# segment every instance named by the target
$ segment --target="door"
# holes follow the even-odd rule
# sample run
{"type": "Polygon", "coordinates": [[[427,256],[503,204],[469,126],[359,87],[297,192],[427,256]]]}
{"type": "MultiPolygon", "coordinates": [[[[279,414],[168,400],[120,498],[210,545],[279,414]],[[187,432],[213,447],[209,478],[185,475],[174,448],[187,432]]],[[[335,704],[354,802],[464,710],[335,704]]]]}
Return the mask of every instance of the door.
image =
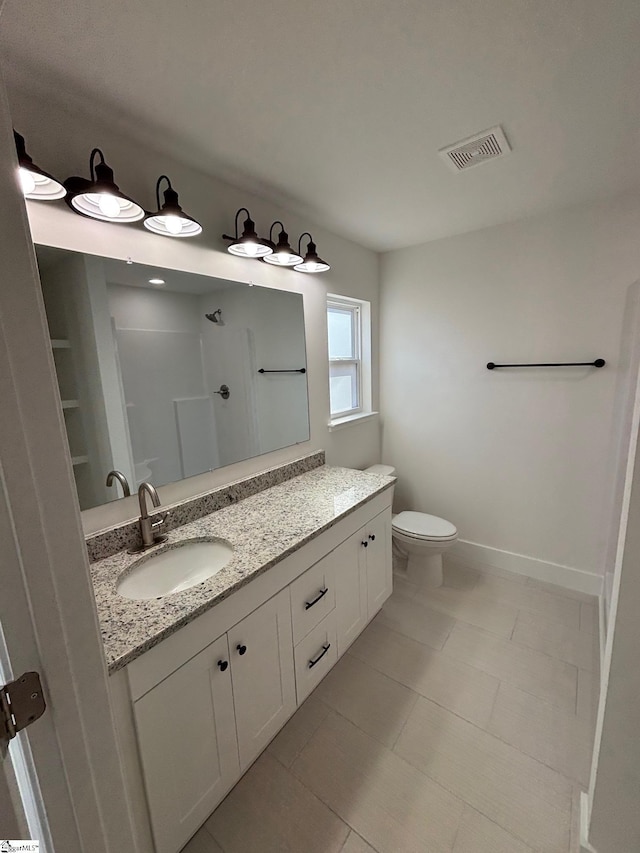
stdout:
{"type": "Polygon", "coordinates": [[[380,609],[392,592],[391,528],[391,511],[387,510],[376,517],[363,529],[365,534],[362,538],[363,543],[368,543],[361,549],[365,552],[366,558],[368,613],[368,619],[372,618],[380,609]]]}
{"type": "Polygon", "coordinates": [[[289,589],[285,588],[229,631],[229,642],[236,721],[241,771],[245,770],[270,741],[291,715],[296,708],[293,651],[289,589]]]}
{"type": "Polygon", "coordinates": [[[182,848],[218,804],[239,775],[239,767],[227,639],[226,633],[134,703],[134,713],[148,801],[157,853],[175,853],[182,848]]]}
{"type": "Polygon", "coordinates": [[[2,545],[2,593],[0,597],[0,628],[3,680],[13,679],[28,669],[40,672],[48,707],[43,717],[19,735],[11,749],[24,783],[15,806],[7,802],[8,777],[14,775],[6,764],[0,771],[0,836],[12,838],[25,805],[31,814],[29,834],[36,836],[38,819],[47,816],[51,841],[42,837],[41,851],[108,853],[135,849],[123,786],[113,722],[109,708],[106,672],[71,466],[64,429],[48,333],[24,203],[18,188],[16,154],[4,84],[0,77],[0,196],[4,208],[0,224],[0,251],[3,261],[0,307],[0,538],[2,545]]]}
{"type": "Polygon", "coordinates": [[[367,624],[367,566],[366,555],[368,551],[363,545],[364,540],[368,542],[363,532],[358,531],[334,550],[331,556],[335,564],[337,632],[338,655],[342,655],[361,632],[367,624]]]}

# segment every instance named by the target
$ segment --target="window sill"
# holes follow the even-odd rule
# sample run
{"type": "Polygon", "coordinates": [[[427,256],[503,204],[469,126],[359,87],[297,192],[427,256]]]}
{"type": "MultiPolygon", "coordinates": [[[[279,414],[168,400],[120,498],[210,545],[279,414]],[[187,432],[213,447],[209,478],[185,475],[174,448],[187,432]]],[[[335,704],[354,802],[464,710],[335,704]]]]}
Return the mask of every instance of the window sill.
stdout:
{"type": "Polygon", "coordinates": [[[377,412],[361,412],[356,414],[331,420],[328,424],[328,428],[330,432],[349,426],[361,423],[368,420],[378,417],[379,413],[377,412]]]}

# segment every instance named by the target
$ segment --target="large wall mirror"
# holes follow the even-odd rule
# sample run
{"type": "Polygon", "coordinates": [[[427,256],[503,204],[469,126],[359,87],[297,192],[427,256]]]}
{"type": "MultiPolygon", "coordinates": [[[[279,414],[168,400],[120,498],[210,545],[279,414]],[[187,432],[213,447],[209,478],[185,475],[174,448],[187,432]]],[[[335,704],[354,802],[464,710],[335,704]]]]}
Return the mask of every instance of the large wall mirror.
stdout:
{"type": "Polygon", "coordinates": [[[36,253],[80,506],[86,510],[123,496],[119,482],[106,486],[108,472],[115,468],[125,475],[133,493],[143,480],[160,486],[309,439],[309,424],[303,298],[299,294],[40,246],[36,253]]]}

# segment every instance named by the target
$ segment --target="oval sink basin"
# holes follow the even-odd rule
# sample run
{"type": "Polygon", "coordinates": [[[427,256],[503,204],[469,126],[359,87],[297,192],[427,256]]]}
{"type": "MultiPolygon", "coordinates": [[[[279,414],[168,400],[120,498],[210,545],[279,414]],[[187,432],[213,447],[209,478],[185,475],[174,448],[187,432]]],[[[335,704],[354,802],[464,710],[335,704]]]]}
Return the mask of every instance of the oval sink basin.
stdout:
{"type": "Polygon", "coordinates": [[[225,541],[187,541],[178,545],[142,559],[132,567],[128,573],[117,582],[116,590],[119,594],[130,599],[143,600],[161,597],[185,590],[208,579],[222,569],[232,557],[233,547],[225,541]]]}

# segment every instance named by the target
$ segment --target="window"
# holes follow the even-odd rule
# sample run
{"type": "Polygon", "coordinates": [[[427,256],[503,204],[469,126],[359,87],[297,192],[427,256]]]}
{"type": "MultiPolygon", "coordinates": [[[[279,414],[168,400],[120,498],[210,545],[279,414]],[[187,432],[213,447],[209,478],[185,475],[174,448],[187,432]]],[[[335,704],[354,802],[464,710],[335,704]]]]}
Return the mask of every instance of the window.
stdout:
{"type": "Polygon", "coordinates": [[[370,303],[345,297],[329,295],[327,301],[328,347],[331,425],[341,421],[365,417],[371,414],[370,339],[370,303]]]}

